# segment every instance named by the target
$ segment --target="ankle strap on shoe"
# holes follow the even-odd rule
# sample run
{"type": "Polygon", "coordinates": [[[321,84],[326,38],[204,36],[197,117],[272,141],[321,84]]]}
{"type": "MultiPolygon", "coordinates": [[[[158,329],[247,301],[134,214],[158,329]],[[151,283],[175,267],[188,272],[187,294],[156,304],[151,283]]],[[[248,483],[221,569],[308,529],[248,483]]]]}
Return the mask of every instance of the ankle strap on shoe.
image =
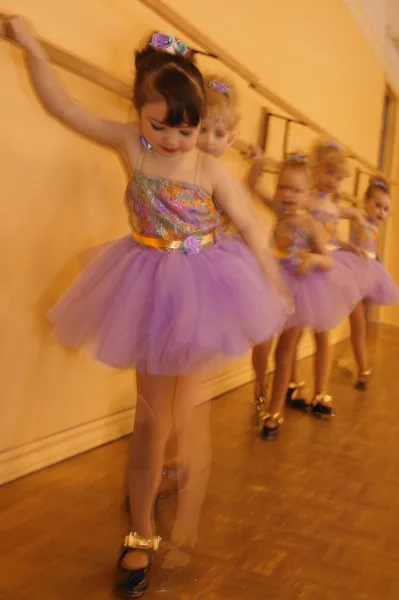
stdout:
{"type": "Polygon", "coordinates": [[[273,414],[271,413],[263,413],[261,416],[262,423],[265,423],[266,420],[272,420],[276,425],[280,425],[284,422],[284,418],[281,416],[280,412],[278,412],[273,414]]]}
{"type": "Polygon", "coordinates": [[[328,405],[332,404],[332,396],[329,395],[325,393],[320,393],[315,396],[312,404],[315,405],[322,403],[326,405],[328,405]]]}
{"type": "Polygon", "coordinates": [[[368,369],[364,371],[359,373],[359,377],[369,377],[371,374],[372,373],[372,369],[370,369],[372,368],[368,369]]]}
{"type": "Polygon", "coordinates": [[[125,537],[124,547],[127,548],[139,550],[156,551],[159,549],[160,543],[162,538],[158,535],[148,539],[141,536],[137,533],[130,532],[128,536],[125,537]]]}

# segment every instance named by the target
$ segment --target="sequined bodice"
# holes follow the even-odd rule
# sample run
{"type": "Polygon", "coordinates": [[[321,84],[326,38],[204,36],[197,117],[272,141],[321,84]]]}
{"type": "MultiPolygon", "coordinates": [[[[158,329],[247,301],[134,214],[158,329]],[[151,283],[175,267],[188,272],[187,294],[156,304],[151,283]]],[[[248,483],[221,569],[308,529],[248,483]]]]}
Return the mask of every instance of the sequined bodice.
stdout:
{"type": "Polygon", "coordinates": [[[311,241],[310,232],[304,228],[298,226],[294,219],[284,219],[278,221],[274,230],[274,241],[275,255],[281,259],[288,259],[296,256],[301,253],[311,251],[311,241]]]}
{"type": "Polygon", "coordinates": [[[208,192],[196,185],[147,174],[136,170],[126,190],[125,199],[131,225],[135,231],[144,236],[159,238],[166,240],[183,240],[192,235],[203,236],[219,227],[221,218],[220,213],[212,197],[208,192]]]}
{"type": "Polygon", "coordinates": [[[326,210],[315,208],[310,211],[313,217],[322,225],[325,232],[326,237],[326,241],[328,245],[333,245],[337,243],[337,234],[339,222],[338,216],[326,210]]]}
{"type": "Polygon", "coordinates": [[[350,242],[358,248],[362,250],[374,258],[377,256],[378,250],[378,230],[374,224],[370,221],[363,223],[356,221],[351,222],[350,237],[350,242]]]}

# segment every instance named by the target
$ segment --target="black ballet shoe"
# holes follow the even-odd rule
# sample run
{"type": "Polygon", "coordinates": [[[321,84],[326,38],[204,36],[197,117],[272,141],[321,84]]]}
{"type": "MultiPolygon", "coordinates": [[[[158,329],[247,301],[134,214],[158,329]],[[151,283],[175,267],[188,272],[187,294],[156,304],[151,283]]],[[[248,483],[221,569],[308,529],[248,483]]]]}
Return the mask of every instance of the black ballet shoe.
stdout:
{"type": "Polygon", "coordinates": [[[158,535],[150,539],[143,538],[136,533],[130,533],[125,539],[124,545],[116,566],[116,571],[115,582],[113,591],[115,596],[126,599],[142,597],[149,585],[149,575],[152,563],[152,555],[159,547],[161,539],[158,535]],[[149,562],[147,567],[130,570],[123,566],[123,560],[128,553],[135,550],[143,551],[149,553],[149,562]]]}
{"type": "Polygon", "coordinates": [[[260,426],[259,426],[261,438],[266,441],[271,440],[275,440],[279,436],[279,432],[280,426],[284,420],[280,415],[280,413],[270,414],[272,413],[263,413],[261,419],[260,426]]]}
{"type": "Polygon", "coordinates": [[[319,418],[331,418],[336,414],[332,406],[332,397],[326,394],[319,394],[315,396],[315,397],[310,407],[310,410],[313,415],[319,418]]]}
{"type": "Polygon", "coordinates": [[[296,383],[296,382],[290,383],[286,393],[286,404],[291,408],[304,411],[309,411],[310,405],[306,398],[307,387],[305,382],[296,383]]]}
{"type": "Polygon", "coordinates": [[[359,391],[366,391],[368,387],[370,377],[371,373],[371,369],[369,369],[365,371],[361,373],[360,373],[354,385],[354,388],[359,391]]]}

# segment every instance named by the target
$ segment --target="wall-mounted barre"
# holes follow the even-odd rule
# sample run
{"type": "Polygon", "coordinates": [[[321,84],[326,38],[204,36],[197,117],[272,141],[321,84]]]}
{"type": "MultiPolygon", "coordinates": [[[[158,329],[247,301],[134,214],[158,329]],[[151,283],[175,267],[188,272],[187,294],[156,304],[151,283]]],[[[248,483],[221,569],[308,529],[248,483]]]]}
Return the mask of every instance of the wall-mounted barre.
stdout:
{"type": "MultiPolygon", "coordinates": [[[[138,0],[143,4],[188,36],[207,51],[214,54],[235,73],[245,80],[251,88],[255,89],[259,94],[268,99],[293,117],[282,117],[287,123],[285,131],[285,147],[287,146],[290,123],[295,122],[308,127],[330,139],[335,139],[323,129],[276,95],[259,82],[257,76],[243,66],[216,44],[190,24],[160,0],[138,0]]],[[[60,48],[51,43],[41,39],[40,40],[53,63],[68,71],[85,79],[125,99],[131,100],[131,85],[127,82],[119,79],[105,72],[75,55],[60,48]]],[[[351,151],[351,157],[373,174],[384,175],[378,171],[367,161],[351,151]]],[[[233,146],[237,151],[244,155],[249,154],[250,146],[237,138],[233,146]]],[[[0,37],[10,42],[14,43],[7,35],[5,17],[0,14],[0,37]]],[[[273,173],[277,169],[278,161],[266,156],[265,161],[266,169],[271,168],[273,173]]],[[[264,147],[264,143],[260,145],[264,147]]]]}
{"type": "MultiPolygon", "coordinates": [[[[333,136],[317,123],[303,114],[290,104],[274,93],[259,81],[259,77],[247,69],[237,61],[227,52],[202,33],[161,0],[138,0],[144,5],[202,47],[205,51],[215,54],[224,64],[248,83],[248,85],[262,96],[288,114],[294,119],[302,123],[310,128],[318,134],[331,140],[335,140],[335,136],[333,136]]],[[[368,161],[353,151],[347,148],[347,154],[372,173],[383,175],[377,168],[368,161]]]]}

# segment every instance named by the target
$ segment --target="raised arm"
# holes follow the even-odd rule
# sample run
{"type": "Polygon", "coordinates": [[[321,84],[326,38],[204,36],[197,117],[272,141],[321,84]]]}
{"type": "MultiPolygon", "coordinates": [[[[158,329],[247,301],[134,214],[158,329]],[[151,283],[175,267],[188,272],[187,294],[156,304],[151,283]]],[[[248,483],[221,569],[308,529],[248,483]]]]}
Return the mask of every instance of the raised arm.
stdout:
{"type": "Polygon", "coordinates": [[[264,156],[262,151],[258,148],[252,148],[251,154],[250,158],[253,160],[253,164],[247,176],[247,183],[249,188],[253,191],[263,204],[264,204],[275,213],[276,207],[273,198],[269,193],[259,186],[259,180],[263,172],[264,156]]]}
{"type": "Polygon", "coordinates": [[[366,224],[366,218],[363,213],[360,209],[352,206],[338,206],[338,217],[341,219],[347,219],[352,221],[356,221],[362,225],[366,224]]]}
{"type": "Polygon", "coordinates": [[[46,53],[39,41],[32,35],[28,23],[22,17],[10,17],[8,21],[8,29],[10,36],[27,51],[27,64],[34,87],[43,105],[49,113],[76,131],[102,144],[125,150],[127,145],[128,139],[132,137],[132,125],[120,123],[102,118],[76,103],[71,97],[61,82],[52,66],[46,53]]]}

